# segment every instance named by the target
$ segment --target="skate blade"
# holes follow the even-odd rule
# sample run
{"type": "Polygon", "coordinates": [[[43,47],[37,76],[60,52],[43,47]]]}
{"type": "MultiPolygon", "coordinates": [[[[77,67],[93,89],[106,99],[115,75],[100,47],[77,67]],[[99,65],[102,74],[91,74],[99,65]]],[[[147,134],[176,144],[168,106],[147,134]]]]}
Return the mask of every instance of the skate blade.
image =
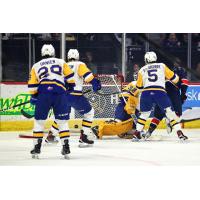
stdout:
{"type": "Polygon", "coordinates": [[[84,148],[93,147],[93,144],[85,144],[81,143],[77,146],[80,148],[84,148]]]}
{"type": "Polygon", "coordinates": [[[65,156],[64,154],[64,159],[69,160],[70,160],[70,158],[68,154],[66,154],[65,156]]]}
{"type": "Polygon", "coordinates": [[[32,158],[35,159],[39,159],[39,155],[37,154],[32,154],[32,158]]]}
{"type": "Polygon", "coordinates": [[[187,142],[188,142],[188,138],[179,138],[180,142],[184,142],[182,143],[187,142]]]}
{"type": "Polygon", "coordinates": [[[142,139],[137,139],[135,138],[130,141],[135,142],[140,142],[141,140],[142,139]]]}
{"type": "Polygon", "coordinates": [[[45,143],[51,145],[55,145],[59,143],[59,141],[51,141],[45,140],[45,143]]]}

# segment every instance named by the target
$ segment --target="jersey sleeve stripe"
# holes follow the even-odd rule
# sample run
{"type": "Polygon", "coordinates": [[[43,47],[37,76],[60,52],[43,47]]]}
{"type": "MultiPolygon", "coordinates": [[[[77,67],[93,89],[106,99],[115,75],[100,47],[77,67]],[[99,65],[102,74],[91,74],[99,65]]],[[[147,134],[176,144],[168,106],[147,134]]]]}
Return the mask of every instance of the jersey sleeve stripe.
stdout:
{"type": "Polygon", "coordinates": [[[37,93],[37,90],[31,90],[30,89],[29,94],[33,95],[37,93]]]}
{"type": "Polygon", "coordinates": [[[143,85],[142,87],[136,86],[138,89],[143,89],[143,85]]]}
{"type": "Polygon", "coordinates": [[[171,77],[173,78],[170,78],[171,82],[174,78],[175,80],[176,75],[175,74],[171,77]]]}
{"type": "Polygon", "coordinates": [[[175,73],[172,78],[170,80],[175,83],[177,83],[179,80],[179,78],[175,73]]]}
{"type": "Polygon", "coordinates": [[[83,76],[83,78],[85,78],[90,74],[92,73],[90,72],[86,72],[83,76]]]}
{"type": "Polygon", "coordinates": [[[74,75],[74,73],[72,73],[66,76],[65,77],[66,80],[72,78],[74,75]]]}
{"type": "Polygon", "coordinates": [[[84,80],[89,83],[90,82],[94,79],[94,77],[92,73],[90,73],[86,76],[85,76],[84,80]]]}

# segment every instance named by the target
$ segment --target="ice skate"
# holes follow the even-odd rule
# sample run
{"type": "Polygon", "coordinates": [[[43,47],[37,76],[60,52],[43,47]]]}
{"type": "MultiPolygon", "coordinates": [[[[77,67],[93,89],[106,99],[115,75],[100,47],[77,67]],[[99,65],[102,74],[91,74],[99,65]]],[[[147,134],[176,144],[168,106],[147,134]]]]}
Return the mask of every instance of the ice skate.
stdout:
{"type": "Polygon", "coordinates": [[[45,140],[46,143],[58,143],[58,140],[56,139],[56,135],[55,137],[51,131],[50,130],[45,140]]]}
{"type": "Polygon", "coordinates": [[[141,134],[144,139],[145,140],[146,140],[151,137],[151,135],[152,133],[148,131],[146,133],[144,132],[141,134]]]}
{"type": "Polygon", "coordinates": [[[170,125],[170,121],[167,119],[165,120],[166,124],[167,133],[170,134],[172,131],[172,126],[170,125]]]}
{"type": "Polygon", "coordinates": [[[37,156],[41,153],[41,149],[42,139],[38,139],[38,144],[35,145],[33,150],[30,151],[31,155],[32,153],[32,158],[35,159],[39,159],[39,156],[37,156]]]}
{"type": "Polygon", "coordinates": [[[188,139],[187,135],[186,137],[180,129],[179,131],[178,129],[177,134],[180,140],[187,140],[188,139]]]}
{"type": "Polygon", "coordinates": [[[98,139],[99,139],[98,130],[98,126],[95,126],[91,128],[93,133],[96,137],[98,139]]]}
{"type": "Polygon", "coordinates": [[[79,146],[80,148],[87,147],[92,147],[94,143],[94,141],[93,140],[89,140],[87,135],[84,134],[83,130],[81,130],[81,133],[79,141],[79,146]]]}
{"type": "Polygon", "coordinates": [[[69,142],[67,138],[65,141],[64,139],[64,143],[61,153],[64,157],[65,159],[69,159],[68,153],[69,155],[70,153],[70,151],[69,142]]]}
{"type": "Polygon", "coordinates": [[[135,131],[133,134],[133,139],[132,140],[133,142],[137,142],[141,140],[142,139],[141,134],[141,132],[139,131],[135,131]]]}

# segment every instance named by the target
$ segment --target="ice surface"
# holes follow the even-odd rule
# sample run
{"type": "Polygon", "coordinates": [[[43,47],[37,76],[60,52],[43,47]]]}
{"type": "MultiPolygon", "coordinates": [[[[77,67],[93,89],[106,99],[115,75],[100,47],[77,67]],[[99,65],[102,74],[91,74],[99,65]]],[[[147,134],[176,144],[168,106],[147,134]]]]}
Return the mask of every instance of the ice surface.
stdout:
{"type": "Polygon", "coordinates": [[[23,139],[18,137],[19,134],[31,134],[31,132],[0,132],[0,165],[15,166],[33,166],[37,165],[39,166],[43,165],[45,166],[49,165],[70,166],[139,166],[137,165],[146,166],[158,166],[181,165],[200,165],[200,129],[188,129],[183,132],[189,137],[188,141],[183,142],[178,139],[175,133],[168,135],[165,130],[157,130],[149,141],[131,142],[131,140],[123,139],[117,137],[106,137],[102,140],[95,140],[95,145],[91,148],[78,148],[78,141],[79,138],[77,133],[72,134],[70,141],[71,149],[70,160],[65,160],[61,154],[61,144],[51,145],[43,143],[42,152],[40,155],[40,159],[36,160],[32,159],[30,153],[29,153],[33,146],[32,139],[23,139]]]}

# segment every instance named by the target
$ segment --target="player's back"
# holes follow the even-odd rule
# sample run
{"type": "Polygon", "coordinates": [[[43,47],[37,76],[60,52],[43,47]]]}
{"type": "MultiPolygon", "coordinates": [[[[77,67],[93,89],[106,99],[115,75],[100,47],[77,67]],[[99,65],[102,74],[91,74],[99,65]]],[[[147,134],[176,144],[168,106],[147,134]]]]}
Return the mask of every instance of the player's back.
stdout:
{"type": "Polygon", "coordinates": [[[148,64],[142,67],[139,72],[142,76],[143,85],[144,89],[146,89],[150,88],[154,89],[158,88],[163,89],[165,88],[165,64],[161,63],[154,63],[152,64],[148,64]]]}
{"type": "Polygon", "coordinates": [[[73,94],[77,93],[78,95],[79,91],[81,95],[82,92],[84,80],[86,82],[90,82],[94,77],[92,73],[87,67],[85,63],[80,61],[71,61],[67,63],[74,73],[74,75],[75,85],[73,94]]]}
{"type": "Polygon", "coordinates": [[[56,80],[60,81],[64,83],[63,79],[64,77],[63,70],[64,60],[56,58],[45,58],[47,59],[42,59],[42,60],[34,64],[33,67],[35,70],[36,75],[39,81],[48,80],[56,80]]]}
{"type": "Polygon", "coordinates": [[[66,90],[65,87],[65,82],[64,78],[71,79],[73,75],[72,72],[64,60],[56,58],[50,57],[52,58],[45,58],[34,64],[31,70],[29,82],[28,81],[29,88],[36,89],[38,86],[38,90],[42,92],[50,91],[57,92],[62,92],[66,90]]]}

